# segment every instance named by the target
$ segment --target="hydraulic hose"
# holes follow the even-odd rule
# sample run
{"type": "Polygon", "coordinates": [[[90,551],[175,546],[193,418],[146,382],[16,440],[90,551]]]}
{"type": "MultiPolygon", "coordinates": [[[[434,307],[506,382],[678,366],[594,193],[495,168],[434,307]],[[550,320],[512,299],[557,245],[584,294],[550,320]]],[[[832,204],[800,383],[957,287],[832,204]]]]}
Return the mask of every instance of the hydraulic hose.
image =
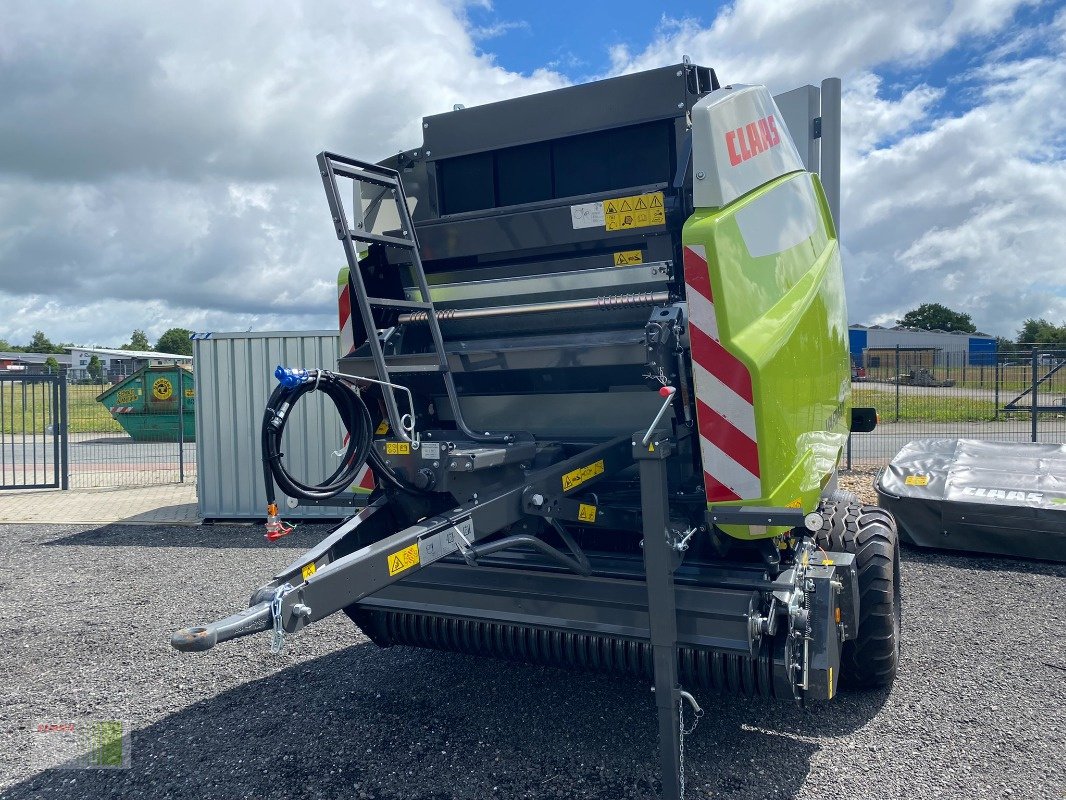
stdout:
{"type": "Polygon", "coordinates": [[[274,371],[279,382],[267,402],[262,425],[261,438],[266,494],[268,502],[268,517],[275,518],[277,514],[275,483],[287,496],[310,501],[324,501],[336,496],[352,485],[360,469],[372,452],[373,430],[371,415],[359,393],[337,376],[325,370],[286,369],[280,366],[274,371]],[[347,445],[338,468],[319,484],[307,484],[293,476],[284,467],[281,443],[286,424],[296,403],[304,396],[315,391],[321,391],[333,401],[348,435],[347,445]]]}

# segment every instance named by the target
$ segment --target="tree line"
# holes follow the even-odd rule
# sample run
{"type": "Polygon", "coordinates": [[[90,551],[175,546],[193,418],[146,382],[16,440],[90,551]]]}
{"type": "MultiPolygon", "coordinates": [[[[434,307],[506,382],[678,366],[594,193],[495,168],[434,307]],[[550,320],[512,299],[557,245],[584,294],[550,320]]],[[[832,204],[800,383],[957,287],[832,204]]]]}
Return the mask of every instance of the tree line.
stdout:
{"type": "MultiPolygon", "coordinates": [[[[153,351],[181,355],[192,355],[191,329],[175,327],[167,330],[160,336],[153,347],[144,331],[136,328],[131,335],[129,342],[117,347],[107,348],[134,351],[153,351]]],[[[54,344],[43,331],[37,330],[29,343],[24,345],[15,345],[0,337],[0,351],[46,354],[58,354],[65,353],[67,349],[78,346],[72,343],[54,344]]]]}
{"type": "MultiPolygon", "coordinates": [[[[969,333],[977,332],[970,315],[962,312],[955,311],[939,303],[926,303],[906,313],[901,319],[896,320],[897,324],[927,330],[959,331],[969,333]]],[[[1057,326],[1044,318],[1036,319],[1030,318],[1025,320],[1015,339],[996,337],[999,350],[1016,350],[1037,345],[1051,346],[1053,348],[1066,348],[1066,322],[1057,326]]]]}

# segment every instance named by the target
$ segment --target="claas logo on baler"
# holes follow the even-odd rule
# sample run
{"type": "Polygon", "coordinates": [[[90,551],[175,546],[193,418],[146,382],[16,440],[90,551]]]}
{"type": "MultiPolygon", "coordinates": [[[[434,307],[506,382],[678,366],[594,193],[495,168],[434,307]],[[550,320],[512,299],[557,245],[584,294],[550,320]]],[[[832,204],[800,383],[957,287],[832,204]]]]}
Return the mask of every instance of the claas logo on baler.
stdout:
{"type": "Polygon", "coordinates": [[[760,153],[768,150],[780,144],[780,138],[773,114],[768,116],[746,125],[729,131],[725,135],[725,140],[731,166],[736,166],[760,153]]]}

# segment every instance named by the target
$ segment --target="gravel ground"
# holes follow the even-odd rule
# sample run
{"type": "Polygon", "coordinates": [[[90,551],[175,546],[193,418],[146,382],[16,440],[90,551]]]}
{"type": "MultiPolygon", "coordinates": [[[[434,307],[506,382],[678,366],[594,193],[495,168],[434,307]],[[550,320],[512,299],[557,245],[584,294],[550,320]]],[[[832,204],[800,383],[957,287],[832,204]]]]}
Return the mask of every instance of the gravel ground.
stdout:
{"type": "MultiPolygon", "coordinates": [[[[270,656],[266,635],[232,642],[203,654],[178,654],[167,644],[171,630],[242,606],[250,588],[324,533],[307,526],[279,545],[264,547],[259,529],[247,527],[161,528],[121,526],[93,528],[0,525],[0,669],[0,796],[7,798],[207,797],[450,798],[653,798],[657,768],[654,708],[647,687],[636,682],[410,649],[378,650],[343,617],[328,619],[295,637],[288,655],[270,656]],[[122,770],[42,770],[39,720],[126,719],[133,727],[131,768],[122,770]]],[[[689,797],[824,798],[1066,797],[1066,631],[1057,602],[1066,587],[1066,566],[904,551],[905,635],[901,674],[891,692],[856,693],[812,708],[711,697],[702,698],[708,716],[685,742],[689,797]]]]}
{"type": "Polygon", "coordinates": [[[875,480],[880,468],[858,468],[850,472],[840,474],[838,480],[840,489],[851,492],[859,496],[864,503],[877,506],[877,496],[874,487],[875,480]]]}

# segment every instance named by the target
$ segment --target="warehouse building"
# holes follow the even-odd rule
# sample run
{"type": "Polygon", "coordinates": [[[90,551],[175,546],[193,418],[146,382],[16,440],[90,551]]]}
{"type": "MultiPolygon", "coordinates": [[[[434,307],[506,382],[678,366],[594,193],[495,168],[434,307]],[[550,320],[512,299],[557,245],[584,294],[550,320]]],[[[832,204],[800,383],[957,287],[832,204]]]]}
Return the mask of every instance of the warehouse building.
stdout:
{"type": "Polygon", "coordinates": [[[854,324],[849,327],[849,342],[852,359],[856,366],[878,368],[895,362],[898,347],[901,360],[906,354],[909,367],[921,366],[925,367],[970,366],[992,365],[996,363],[996,341],[994,336],[981,333],[949,332],[940,330],[925,330],[900,326],[889,328],[877,325],[869,326],[854,324]]]}
{"type": "Polygon", "coordinates": [[[54,359],[62,369],[70,366],[70,354],[34,353],[0,351],[0,374],[22,372],[33,374],[47,372],[46,362],[50,358],[54,359]]]}

